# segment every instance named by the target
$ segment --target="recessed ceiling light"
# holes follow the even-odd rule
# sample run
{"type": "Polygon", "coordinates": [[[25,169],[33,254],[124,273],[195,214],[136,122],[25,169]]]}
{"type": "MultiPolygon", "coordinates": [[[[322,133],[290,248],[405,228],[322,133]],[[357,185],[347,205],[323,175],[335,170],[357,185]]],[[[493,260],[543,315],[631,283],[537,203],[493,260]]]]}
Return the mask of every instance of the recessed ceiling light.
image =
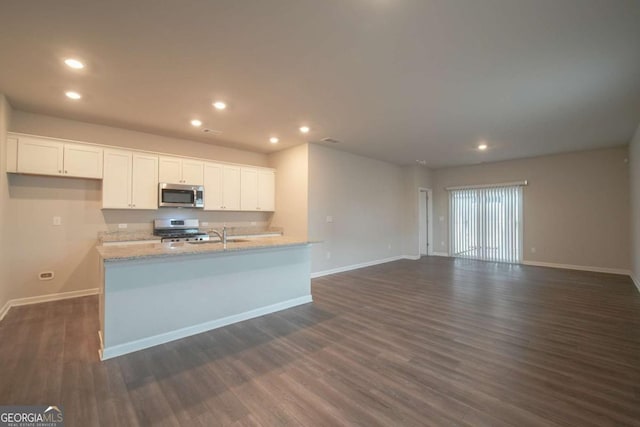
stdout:
{"type": "Polygon", "coordinates": [[[202,124],[202,122],[201,121],[197,119],[192,119],[194,120],[190,120],[192,121],[190,122],[192,126],[197,127],[201,126],[202,124]]]}
{"type": "Polygon", "coordinates": [[[299,128],[300,132],[307,134],[305,133],[307,133],[311,130],[310,129],[308,126],[302,126],[299,128]]]}
{"type": "Polygon", "coordinates": [[[227,107],[225,102],[219,101],[215,101],[213,104],[214,107],[219,110],[223,110],[227,107]]]}
{"type": "Polygon", "coordinates": [[[269,139],[270,143],[275,144],[279,142],[279,138],[275,137],[272,137],[269,139]]]}
{"type": "Polygon", "coordinates": [[[76,59],[70,58],[66,59],[65,58],[64,63],[69,67],[75,69],[80,69],[84,68],[84,64],[80,61],[76,59]]]}
{"type": "Polygon", "coordinates": [[[82,98],[82,97],[79,93],[72,91],[68,91],[64,94],[69,98],[74,100],[78,100],[82,98]]]}
{"type": "Polygon", "coordinates": [[[482,143],[478,145],[478,150],[483,151],[487,149],[488,147],[486,143],[482,143]]]}

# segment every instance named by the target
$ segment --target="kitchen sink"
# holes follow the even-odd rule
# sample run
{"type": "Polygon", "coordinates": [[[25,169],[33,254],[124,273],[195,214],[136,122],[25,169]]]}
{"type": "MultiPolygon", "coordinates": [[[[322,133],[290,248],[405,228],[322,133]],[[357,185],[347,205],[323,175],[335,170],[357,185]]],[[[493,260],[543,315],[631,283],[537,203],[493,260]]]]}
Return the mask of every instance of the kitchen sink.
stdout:
{"type": "MultiPolygon", "coordinates": [[[[216,240],[210,240],[206,241],[191,241],[186,243],[199,245],[202,244],[220,244],[223,242],[216,240]]],[[[252,240],[244,239],[228,239],[226,244],[232,243],[236,243],[249,242],[252,240]]]]}

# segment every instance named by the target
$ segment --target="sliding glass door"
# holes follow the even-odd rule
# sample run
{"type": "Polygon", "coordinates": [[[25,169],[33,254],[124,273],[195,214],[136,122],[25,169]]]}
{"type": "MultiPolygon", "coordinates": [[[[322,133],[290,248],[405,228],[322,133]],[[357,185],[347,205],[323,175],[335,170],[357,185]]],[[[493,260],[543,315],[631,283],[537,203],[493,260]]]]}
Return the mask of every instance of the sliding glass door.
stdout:
{"type": "Polygon", "coordinates": [[[522,259],[522,186],[449,189],[450,211],[450,256],[514,263],[519,263],[522,259]]]}

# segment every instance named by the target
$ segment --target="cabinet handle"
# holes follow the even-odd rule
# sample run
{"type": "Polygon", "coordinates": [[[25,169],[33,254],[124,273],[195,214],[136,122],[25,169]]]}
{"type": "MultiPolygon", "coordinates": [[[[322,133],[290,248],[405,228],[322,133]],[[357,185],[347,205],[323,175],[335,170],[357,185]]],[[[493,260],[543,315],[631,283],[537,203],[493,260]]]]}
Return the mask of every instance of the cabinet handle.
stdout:
{"type": "Polygon", "coordinates": [[[66,174],[68,174],[68,171],[66,170],[63,172],[66,174]]]}
{"type": "Polygon", "coordinates": [[[60,175],[62,172],[62,170],[59,170],[60,175]]]}
{"type": "Polygon", "coordinates": [[[262,208],[258,207],[257,206],[256,210],[260,210],[262,208]]]}
{"type": "Polygon", "coordinates": [[[135,207],[137,205],[133,204],[132,207],[135,207]]]}

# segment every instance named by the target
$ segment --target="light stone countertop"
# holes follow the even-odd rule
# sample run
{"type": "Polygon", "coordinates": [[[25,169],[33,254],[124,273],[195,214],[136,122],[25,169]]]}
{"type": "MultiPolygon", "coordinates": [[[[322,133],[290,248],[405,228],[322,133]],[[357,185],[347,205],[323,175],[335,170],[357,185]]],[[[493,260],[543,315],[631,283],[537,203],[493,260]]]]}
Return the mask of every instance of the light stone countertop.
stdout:
{"type": "Polygon", "coordinates": [[[301,246],[313,243],[307,240],[278,236],[280,237],[263,237],[238,241],[228,241],[226,250],[220,242],[210,243],[200,243],[194,244],[186,242],[137,244],[128,246],[124,245],[98,246],[96,248],[101,257],[105,262],[116,261],[135,260],[183,255],[206,254],[213,253],[237,252],[255,249],[263,249],[294,246],[301,246]]]}
{"type": "Polygon", "coordinates": [[[161,238],[153,235],[151,231],[108,231],[104,232],[98,232],[98,239],[99,243],[110,242],[140,241],[149,240],[158,240],[161,238]]]}

